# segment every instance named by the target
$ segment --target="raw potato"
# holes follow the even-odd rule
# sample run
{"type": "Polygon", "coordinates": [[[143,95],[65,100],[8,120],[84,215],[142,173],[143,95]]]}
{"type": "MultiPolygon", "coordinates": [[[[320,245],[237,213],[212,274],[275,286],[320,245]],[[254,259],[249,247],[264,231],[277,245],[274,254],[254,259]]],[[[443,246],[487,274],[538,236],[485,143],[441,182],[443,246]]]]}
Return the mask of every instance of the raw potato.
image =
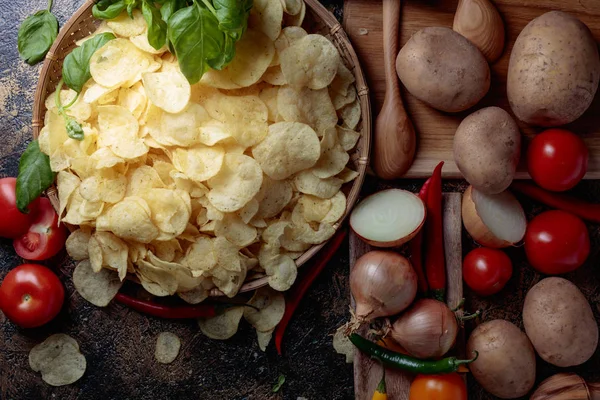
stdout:
{"type": "Polygon", "coordinates": [[[502,399],[511,399],[523,396],[531,390],[535,382],[536,368],[535,352],[531,343],[525,334],[513,324],[504,320],[493,320],[479,325],[472,333],[467,344],[467,355],[471,356],[475,350],[479,353],[478,359],[469,365],[472,375],[485,390],[502,399]]]}
{"type": "Polygon", "coordinates": [[[598,342],[598,327],[589,303],[579,289],[570,281],[557,277],[550,277],[541,281],[530,289],[526,296],[523,311],[523,319],[526,332],[540,357],[551,364],[561,367],[566,367],[579,365],[587,361],[595,352],[598,342]]]}
{"type": "Polygon", "coordinates": [[[520,156],[521,144],[521,136],[518,126],[509,113],[498,107],[487,107],[471,114],[462,121],[455,134],[453,145],[454,159],[461,173],[470,184],[479,191],[486,194],[498,194],[509,187],[515,175],[520,156]]]}
{"type": "Polygon", "coordinates": [[[553,11],[542,15],[529,23],[518,36],[511,54],[507,78],[507,92],[510,105],[517,118],[527,123],[543,126],[557,126],[569,123],[580,117],[590,106],[598,87],[600,75],[600,61],[597,46],[588,27],[575,17],[560,11],[553,11]]]}
{"type": "Polygon", "coordinates": [[[411,94],[432,107],[445,112],[457,112],[465,110],[471,107],[481,100],[488,91],[490,86],[490,72],[489,65],[480,51],[469,41],[461,35],[448,28],[442,27],[428,27],[419,31],[412,36],[400,51],[396,60],[396,70],[399,77],[406,88],[411,94]]]}

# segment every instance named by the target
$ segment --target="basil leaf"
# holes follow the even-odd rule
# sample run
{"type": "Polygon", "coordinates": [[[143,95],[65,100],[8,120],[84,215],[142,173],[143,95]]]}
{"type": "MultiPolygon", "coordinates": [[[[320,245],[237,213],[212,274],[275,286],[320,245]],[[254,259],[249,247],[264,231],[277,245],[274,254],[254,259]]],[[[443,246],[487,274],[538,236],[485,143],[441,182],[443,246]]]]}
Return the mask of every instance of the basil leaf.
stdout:
{"type": "Polygon", "coordinates": [[[161,14],[154,4],[146,0],[144,0],[142,4],[142,12],[145,20],[148,27],[148,31],[147,35],[149,44],[157,50],[163,47],[166,43],[167,29],[167,25],[165,21],[163,21],[161,14]]]}
{"type": "Polygon", "coordinates": [[[160,11],[163,21],[168,22],[171,15],[180,9],[186,7],[185,0],[165,0],[161,7],[160,11]]]}
{"type": "Polygon", "coordinates": [[[37,140],[33,140],[21,156],[19,163],[19,171],[16,184],[16,203],[19,210],[24,213],[28,212],[27,208],[29,204],[40,196],[45,190],[51,186],[55,178],[55,173],[51,170],[49,157],[41,151],[37,140]]]}
{"type": "Polygon", "coordinates": [[[129,16],[129,17],[133,19],[133,10],[139,7],[140,2],[137,0],[125,0],[125,1],[127,4],[127,12],[129,16]]]}
{"type": "Polygon", "coordinates": [[[82,141],[84,138],[84,132],[81,125],[74,119],[69,117],[65,117],[67,135],[71,138],[77,140],[82,141]]]}
{"type": "Polygon", "coordinates": [[[179,10],[172,15],[168,22],[168,39],[172,44],[182,72],[191,84],[197,83],[209,67],[207,62],[218,57],[225,44],[225,34],[218,29],[218,20],[208,9],[200,7],[197,2],[193,5],[179,10]]]}
{"type": "Polygon", "coordinates": [[[93,6],[92,11],[93,16],[98,19],[113,19],[119,16],[126,7],[127,6],[124,0],[100,0],[93,6]]]}
{"type": "Polygon", "coordinates": [[[20,26],[18,32],[18,50],[20,55],[28,64],[33,65],[43,60],[56,38],[58,33],[58,22],[55,16],[49,10],[41,10],[27,17],[20,26]]]}
{"type": "Polygon", "coordinates": [[[240,39],[247,27],[247,21],[251,10],[253,6],[253,0],[213,0],[213,8],[214,6],[216,16],[219,22],[219,29],[232,37],[236,41],[240,39]]]}
{"type": "Polygon", "coordinates": [[[226,35],[224,41],[224,46],[221,51],[218,57],[208,61],[209,66],[213,69],[217,70],[221,70],[230,63],[233,59],[235,55],[235,43],[234,39],[230,36],[226,35]]]}
{"type": "Polygon", "coordinates": [[[80,93],[85,83],[91,78],[90,69],[90,58],[96,51],[109,41],[116,38],[111,32],[107,32],[96,35],[91,39],[84,42],[82,46],[76,48],[64,58],[62,76],[66,85],[78,93],[80,93]]]}

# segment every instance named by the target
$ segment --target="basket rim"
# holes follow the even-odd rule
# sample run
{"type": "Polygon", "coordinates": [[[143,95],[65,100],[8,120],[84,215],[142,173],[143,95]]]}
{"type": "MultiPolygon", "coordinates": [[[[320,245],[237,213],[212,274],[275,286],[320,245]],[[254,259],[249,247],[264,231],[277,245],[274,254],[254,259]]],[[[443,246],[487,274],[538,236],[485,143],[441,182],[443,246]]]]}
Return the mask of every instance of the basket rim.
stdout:
{"type": "MultiPolygon", "coordinates": [[[[342,227],[357,201],[365,179],[370,158],[372,131],[371,105],[368,86],[364,73],[357,55],[349,39],[340,22],[317,0],[303,0],[307,8],[307,17],[314,15],[329,29],[329,34],[334,44],[351,64],[351,70],[356,80],[357,98],[361,105],[361,121],[357,130],[361,132],[360,145],[360,154],[356,162],[358,175],[354,180],[347,196],[347,204],[346,209],[341,219],[333,225],[336,232],[342,227]]],[[[70,18],[61,29],[54,43],[46,55],[39,77],[34,99],[32,126],[33,130],[33,138],[37,139],[44,123],[43,114],[45,110],[44,98],[51,83],[50,74],[55,63],[59,63],[58,50],[74,34],[73,27],[84,17],[91,14],[91,9],[95,3],[94,0],[87,0],[70,18]]],[[[326,242],[312,246],[294,261],[298,269],[306,263],[322,249],[330,240],[326,242]]],[[[267,285],[268,277],[264,276],[245,281],[238,293],[248,292],[267,285]]],[[[54,183],[45,193],[58,211],[58,199],[56,187],[54,183]]],[[[209,293],[210,297],[224,296],[222,292],[214,287],[209,293]]]]}

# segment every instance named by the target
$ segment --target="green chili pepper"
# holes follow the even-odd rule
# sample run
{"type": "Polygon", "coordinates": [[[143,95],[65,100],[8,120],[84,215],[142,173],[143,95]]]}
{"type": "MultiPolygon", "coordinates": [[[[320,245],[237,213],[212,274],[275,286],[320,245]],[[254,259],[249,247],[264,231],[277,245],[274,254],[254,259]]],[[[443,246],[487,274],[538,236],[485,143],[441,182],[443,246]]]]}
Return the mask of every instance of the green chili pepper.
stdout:
{"type": "Polygon", "coordinates": [[[461,364],[468,364],[476,360],[479,355],[475,351],[475,358],[468,360],[460,360],[455,357],[450,357],[439,360],[422,360],[392,351],[384,348],[354,333],[349,336],[350,341],[362,352],[373,358],[378,359],[383,365],[415,373],[426,374],[439,374],[456,372],[461,364]]]}

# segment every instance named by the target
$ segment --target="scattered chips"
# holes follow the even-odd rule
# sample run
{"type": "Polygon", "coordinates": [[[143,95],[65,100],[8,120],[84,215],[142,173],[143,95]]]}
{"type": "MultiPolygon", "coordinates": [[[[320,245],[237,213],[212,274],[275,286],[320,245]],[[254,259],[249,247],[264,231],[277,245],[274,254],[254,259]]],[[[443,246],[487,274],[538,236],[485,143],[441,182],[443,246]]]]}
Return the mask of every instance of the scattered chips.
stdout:
{"type": "Polygon", "coordinates": [[[344,325],[336,330],[336,332],[333,337],[333,347],[337,353],[345,356],[345,361],[350,364],[353,363],[355,351],[355,347],[349,339],[347,335],[345,334],[346,328],[344,325]]]}
{"type": "Polygon", "coordinates": [[[119,278],[117,272],[102,268],[99,272],[93,272],[91,262],[86,259],[78,263],[73,273],[73,282],[76,290],[85,300],[99,307],[106,307],[114,297],[122,286],[122,282],[119,278]]]}
{"type": "Polygon", "coordinates": [[[233,307],[226,310],[223,314],[207,319],[198,319],[198,324],[203,334],[212,339],[221,340],[226,340],[232,337],[237,332],[239,324],[244,313],[244,307],[233,307]]]}
{"type": "Polygon", "coordinates": [[[155,352],[155,358],[159,363],[164,364],[170,364],[178,357],[181,346],[181,342],[178,336],[170,332],[161,332],[157,338],[155,352]]]}
{"type": "Polygon", "coordinates": [[[285,310],[285,302],[283,294],[273,290],[268,287],[264,287],[256,290],[253,296],[247,304],[256,308],[248,307],[243,308],[243,316],[257,331],[264,332],[268,332],[275,328],[282,318],[285,310]]]}
{"type": "Polygon", "coordinates": [[[84,374],[86,370],[86,358],[81,354],[77,341],[71,337],[65,334],[54,334],[41,343],[33,347],[29,354],[29,364],[31,369],[42,374],[42,380],[52,386],[62,386],[72,384],[81,378],[84,374]]]}

